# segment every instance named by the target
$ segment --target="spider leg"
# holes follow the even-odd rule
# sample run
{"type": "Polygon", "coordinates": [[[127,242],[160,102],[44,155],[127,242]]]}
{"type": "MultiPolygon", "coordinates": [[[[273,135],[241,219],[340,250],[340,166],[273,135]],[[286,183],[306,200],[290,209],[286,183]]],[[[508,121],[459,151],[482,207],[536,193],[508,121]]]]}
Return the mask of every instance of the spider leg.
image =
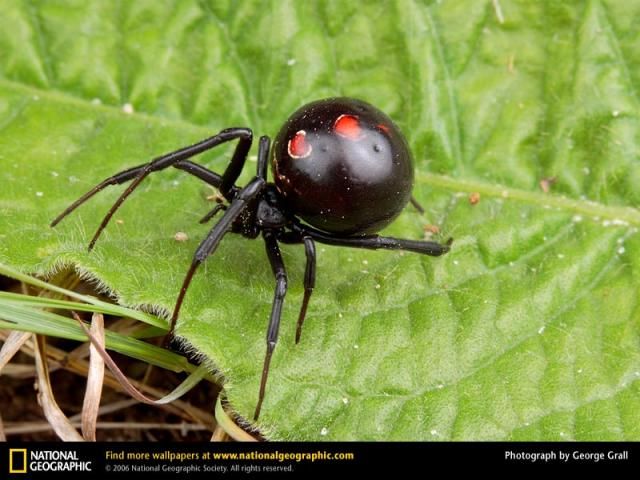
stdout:
{"type": "Polygon", "coordinates": [[[229,230],[234,222],[252,199],[256,198],[263,190],[266,184],[266,173],[270,141],[268,137],[264,136],[260,138],[259,145],[256,176],[243,188],[236,191],[231,199],[231,203],[227,206],[217,206],[200,221],[205,221],[217,213],[219,207],[226,212],[214,226],[200,244],[194,255],[192,263],[186,275],[172,314],[169,331],[165,337],[165,344],[173,331],[187,290],[197,267],[210,255],[214,252],[222,238],[229,230]]]}
{"type": "Polygon", "coordinates": [[[257,161],[257,167],[256,176],[263,179],[267,182],[268,156],[270,148],[270,138],[267,136],[261,136],[259,140],[258,156],[257,161]]]}
{"type": "MultiPolygon", "coordinates": [[[[267,177],[268,153],[269,153],[270,141],[269,137],[264,136],[259,139],[259,147],[257,167],[257,177],[262,178],[266,181],[267,177]]],[[[214,217],[221,210],[226,210],[227,206],[221,203],[220,203],[200,219],[199,223],[204,224],[214,217]]],[[[237,196],[238,188],[233,185],[231,185],[231,198],[237,196]]],[[[215,187],[222,191],[222,186],[221,186],[223,177],[218,176],[220,182],[215,187]]],[[[193,171],[184,169],[195,175],[201,175],[204,173],[197,170],[193,171]]],[[[205,168],[193,163],[189,168],[204,169],[205,168]]],[[[237,181],[237,178],[232,181],[237,181]]]]}
{"type": "MultiPolygon", "coordinates": [[[[112,176],[104,180],[83,195],[66,208],[62,213],[51,222],[50,226],[54,227],[63,219],[81,205],[108,186],[120,184],[124,183],[136,177],[143,171],[147,164],[145,164],[130,168],[112,176]]],[[[222,177],[218,174],[202,166],[188,160],[183,160],[173,165],[175,168],[183,170],[199,178],[215,188],[219,188],[222,177]]],[[[233,187],[236,191],[238,187],[233,187]]]]}
{"type": "Polygon", "coordinates": [[[276,346],[277,341],[283,303],[287,290],[287,275],[275,235],[272,231],[264,230],[263,235],[266,250],[276,282],[274,297],[266,338],[266,351],[261,379],[258,401],[254,415],[254,420],[258,419],[264,399],[270,364],[273,352],[276,346]]]}
{"type": "MultiPolygon", "coordinates": [[[[115,212],[128,197],[150,173],[167,168],[216,146],[235,139],[239,140],[233,155],[232,161],[223,174],[220,181],[220,188],[225,187],[225,198],[231,199],[233,185],[229,186],[225,184],[231,177],[227,172],[236,170],[239,163],[243,163],[251,144],[252,136],[251,130],[243,128],[228,128],[215,135],[195,144],[158,157],[144,166],[131,168],[107,180],[94,189],[83,196],[58,218],[54,220],[54,224],[65,216],[70,211],[86,200],[98,191],[113,182],[120,183],[127,180],[133,179],[133,181],[114,203],[103,219],[89,245],[89,251],[94,247],[95,243],[115,212]]],[[[184,169],[195,175],[202,174],[204,170],[185,165],[184,169]]]]}
{"type": "Polygon", "coordinates": [[[426,212],[425,211],[421,204],[417,201],[413,195],[411,195],[410,200],[410,202],[413,206],[420,214],[424,214],[426,212]]]}
{"type": "Polygon", "coordinates": [[[371,235],[356,237],[338,237],[321,231],[309,226],[295,222],[291,227],[300,234],[308,236],[320,243],[356,248],[375,249],[403,250],[433,256],[439,256],[447,253],[454,239],[450,238],[445,244],[429,241],[421,241],[371,235]]]}
{"type": "Polygon", "coordinates": [[[206,223],[211,219],[221,210],[226,210],[227,208],[225,204],[219,203],[198,221],[200,222],[198,223],[202,224],[206,223]]]}
{"type": "Polygon", "coordinates": [[[199,178],[208,184],[215,188],[220,188],[222,176],[200,165],[188,160],[183,160],[173,165],[173,167],[184,171],[199,178]]]}
{"type": "MultiPolygon", "coordinates": [[[[267,180],[268,152],[269,154],[270,141],[269,137],[264,136],[259,139],[259,147],[257,167],[257,177],[267,180]]],[[[202,224],[207,222],[211,219],[221,210],[227,210],[227,206],[221,203],[219,203],[198,221],[202,224]]],[[[238,192],[233,191],[234,197],[238,192]]],[[[231,188],[237,190],[237,187],[234,186],[231,188]]]]}
{"type": "Polygon", "coordinates": [[[256,177],[249,184],[240,190],[226,210],[224,214],[221,218],[212,228],[197,248],[191,265],[186,275],[173,311],[169,330],[167,337],[173,332],[186,292],[190,284],[197,267],[210,255],[214,252],[225,234],[227,233],[232,225],[234,220],[239,216],[250,201],[261,193],[266,183],[262,178],[256,177]]]}
{"type": "Polygon", "coordinates": [[[304,277],[304,295],[301,309],[298,316],[295,341],[297,345],[300,341],[302,328],[306,315],[309,300],[315,286],[316,268],[316,252],[314,240],[309,236],[303,236],[294,231],[283,231],[278,235],[278,240],[287,244],[298,244],[303,243],[305,247],[306,263],[304,277]]]}
{"type": "Polygon", "coordinates": [[[304,293],[302,305],[298,318],[296,330],[295,343],[298,344],[300,340],[303,325],[306,315],[309,300],[315,286],[316,266],[316,254],[315,243],[310,236],[304,236],[303,240],[305,248],[306,262],[304,278],[304,293]]]}

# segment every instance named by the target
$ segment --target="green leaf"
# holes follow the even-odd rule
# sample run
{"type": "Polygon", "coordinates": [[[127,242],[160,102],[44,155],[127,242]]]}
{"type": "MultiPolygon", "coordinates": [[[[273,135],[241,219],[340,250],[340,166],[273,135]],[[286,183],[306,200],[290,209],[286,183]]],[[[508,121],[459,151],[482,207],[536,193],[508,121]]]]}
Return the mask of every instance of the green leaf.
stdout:
{"type": "MultiPolygon", "coordinates": [[[[116,294],[122,303],[170,312],[195,248],[209,228],[196,222],[211,206],[209,188],[175,169],[153,174],[120,209],[91,254],[85,249],[101,218],[124,187],[106,189],[53,230],[47,224],[72,201],[103,178],[231,126],[247,126],[273,137],[290,112],[308,101],[337,94],[358,97],[376,104],[400,124],[414,150],[417,168],[415,195],[427,209],[424,218],[410,208],[384,233],[421,239],[424,224],[437,224],[445,237],[455,237],[452,253],[437,259],[396,252],[369,252],[330,247],[319,248],[318,277],[301,343],[294,346],[295,321],[301,299],[304,255],[299,246],[283,246],[290,288],[259,427],[272,439],[409,440],[640,440],[640,210],[640,38],[637,34],[640,4],[623,0],[428,2],[191,2],[187,1],[87,2],[62,0],[55,2],[2,2],[0,17],[0,261],[27,272],[46,275],[68,264],[116,294]],[[178,230],[189,234],[183,244],[173,239],[178,230]],[[473,206],[466,197],[480,192],[480,202],[473,206]]],[[[274,282],[261,243],[229,235],[195,278],[182,311],[178,333],[224,375],[230,404],[249,419],[256,403],[274,282]]],[[[229,160],[228,147],[198,157],[198,161],[220,172],[229,160]]],[[[250,158],[242,182],[250,178],[255,162],[250,158]]]]}

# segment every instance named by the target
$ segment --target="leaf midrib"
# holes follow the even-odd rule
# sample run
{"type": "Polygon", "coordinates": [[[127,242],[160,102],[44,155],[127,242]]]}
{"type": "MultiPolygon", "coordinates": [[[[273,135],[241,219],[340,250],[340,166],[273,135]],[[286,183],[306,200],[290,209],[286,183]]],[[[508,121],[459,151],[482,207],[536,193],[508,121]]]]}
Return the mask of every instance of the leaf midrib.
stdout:
{"type": "MultiPolygon", "coordinates": [[[[509,187],[498,184],[493,184],[473,179],[461,179],[435,173],[417,172],[416,178],[418,182],[448,191],[469,193],[476,192],[490,198],[500,198],[512,200],[545,208],[553,208],[587,216],[591,218],[610,220],[614,226],[633,226],[640,227],[640,210],[632,207],[606,205],[595,201],[571,198],[561,195],[557,195],[509,187]]],[[[203,137],[212,135],[213,131],[208,127],[191,123],[183,120],[159,117],[139,112],[128,114],[124,113],[120,108],[110,105],[93,103],[85,98],[74,96],[58,90],[47,90],[13,81],[5,78],[0,78],[0,85],[18,91],[22,91],[33,97],[46,98],[50,100],[77,106],[94,111],[99,110],[110,114],[131,117],[147,122],[158,124],[164,127],[172,127],[190,131],[195,134],[201,132],[203,137]]]]}

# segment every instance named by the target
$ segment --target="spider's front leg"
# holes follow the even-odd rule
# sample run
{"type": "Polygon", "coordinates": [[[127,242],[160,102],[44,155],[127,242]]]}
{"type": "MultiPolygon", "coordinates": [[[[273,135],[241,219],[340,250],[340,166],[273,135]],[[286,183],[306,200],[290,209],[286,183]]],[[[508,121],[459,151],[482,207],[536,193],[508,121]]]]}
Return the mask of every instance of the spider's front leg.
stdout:
{"type": "Polygon", "coordinates": [[[112,206],[103,219],[89,245],[89,251],[93,248],[101,233],[109,222],[113,215],[126,199],[150,173],[173,166],[180,168],[213,184],[218,187],[227,200],[231,200],[238,191],[233,185],[240,174],[252,142],[252,130],[244,128],[232,128],[226,129],[215,135],[195,144],[161,156],[144,165],[133,167],[108,178],[86,193],[66,209],[50,224],[54,226],[77,207],[107,186],[122,183],[133,180],[112,206]],[[221,177],[220,176],[186,160],[191,157],[222,144],[235,139],[239,140],[230,163],[221,177]]]}
{"type": "Polygon", "coordinates": [[[221,218],[213,227],[202,241],[195,252],[193,260],[184,280],[171,318],[170,327],[165,340],[173,333],[185,295],[197,268],[207,257],[213,253],[226,233],[250,201],[262,193],[266,182],[261,177],[255,177],[247,186],[241,189],[231,203],[226,209],[224,214],[221,218]]]}
{"type": "MultiPolygon", "coordinates": [[[[219,210],[224,210],[223,216],[213,227],[197,248],[191,265],[185,277],[171,318],[169,331],[165,337],[165,344],[174,330],[185,295],[197,268],[207,257],[213,253],[226,233],[230,230],[231,226],[251,201],[261,195],[266,184],[266,175],[270,142],[269,137],[263,136],[259,142],[258,157],[256,175],[245,187],[239,190],[232,186],[229,192],[233,193],[230,204],[219,208],[220,204],[213,211],[206,215],[201,221],[207,221],[219,210]]],[[[238,171],[237,164],[232,161],[234,172],[238,171]]],[[[221,186],[221,193],[224,193],[221,186]]]]}
{"type": "MultiPolygon", "coordinates": [[[[104,180],[83,195],[71,204],[51,222],[50,226],[54,227],[68,215],[95,195],[104,189],[109,186],[122,184],[135,178],[146,168],[147,163],[127,169],[112,176],[104,180]]],[[[218,189],[221,184],[222,177],[218,174],[200,165],[194,163],[188,160],[183,160],[172,166],[175,168],[183,170],[200,179],[212,186],[218,189]]]]}

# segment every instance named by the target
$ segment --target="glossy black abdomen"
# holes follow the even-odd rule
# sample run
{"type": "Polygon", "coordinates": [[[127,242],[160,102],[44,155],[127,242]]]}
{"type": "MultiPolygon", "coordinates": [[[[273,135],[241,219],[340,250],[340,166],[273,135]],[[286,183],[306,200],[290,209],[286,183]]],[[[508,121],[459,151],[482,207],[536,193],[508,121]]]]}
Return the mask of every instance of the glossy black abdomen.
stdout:
{"type": "Polygon", "coordinates": [[[272,163],[275,183],[289,210],[311,225],[326,232],[347,236],[377,232],[394,220],[409,201],[413,184],[413,162],[407,142],[395,124],[381,111],[366,102],[347,98],[333,98],[310,103],[295,112],[287,121],[276,137],[272,152],[272,163]]]}

